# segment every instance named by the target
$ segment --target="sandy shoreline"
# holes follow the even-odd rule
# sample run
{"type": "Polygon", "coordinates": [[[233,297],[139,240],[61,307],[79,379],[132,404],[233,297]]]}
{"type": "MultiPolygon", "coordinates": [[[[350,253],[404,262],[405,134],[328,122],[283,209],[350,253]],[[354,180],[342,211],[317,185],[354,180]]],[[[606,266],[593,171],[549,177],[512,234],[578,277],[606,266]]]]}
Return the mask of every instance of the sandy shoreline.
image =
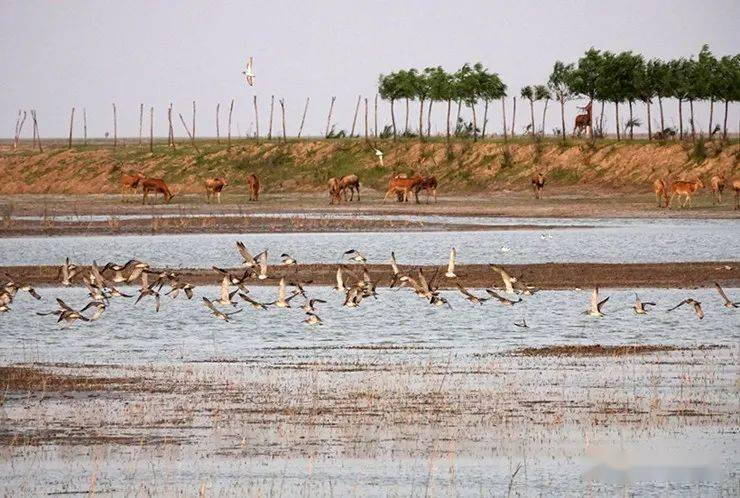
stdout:
{"type": "MultiPolygon", "coordinates": [[[[562,289],[585,288],[594,286],[620,288],[690,288],[711,286],[715,280],[728,287],[740,286],[740,261],[720,262],[642,263],[616,264],[592,263],[555,263],[506,265],[506,270],[529,284],[542,289],[562,289]]],[[[334,285],[337,264],[301,264],[294,266],[270,266],[270,279],[262,281],[250,280],[248,285],[276,285],[278,279],[283,275],[290,281],[310,282],[314,285],[334,285]]],[[[0,266],[0,274],[7,274],[19,281],[38,286],[58,286],[58,266],[0,266]]],[[[481,288],[501,285],[501,279],[486,265],[458,265],[455,271],[460,282],[467,287],[481,288]]],[[[220,275],[210,269],[193,269],[173,268],[183,281],[196,285],[217,285],[220,281],[220,275]]],[[[439,270],[437,285],[444,289],[454,287],[456,280],[444,278],[444,267],[428,265],[418,266],[400,265],[401,272],[415,275],[418,267],[429,277],[439,270]]],[[[389,286],[391,278],[390,265],[366,265],[372,278],[381,287],[389,286]]],[[[350,283],[362,275],[362,265],[344,265],[345,280],[350,283]]],[[[78,276],[73,281],[74,285],[83,285],[78,276]]]]}

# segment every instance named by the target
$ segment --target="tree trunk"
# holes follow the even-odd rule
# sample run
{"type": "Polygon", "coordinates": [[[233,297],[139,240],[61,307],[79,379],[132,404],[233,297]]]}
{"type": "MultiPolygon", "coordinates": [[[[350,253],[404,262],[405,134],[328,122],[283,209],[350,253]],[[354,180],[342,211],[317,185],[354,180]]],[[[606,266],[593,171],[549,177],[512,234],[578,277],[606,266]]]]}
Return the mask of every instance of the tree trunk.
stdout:
{"type": "Polygon", "coordinates": [[[457,115],[456,117],[455,128],[457,131],[457,126],[460,121],[461,115],[461,109],[462,99],[458,99],[457,115]]]}
{"type": "Polygon", "coordinates": [[[618,103],[619,102],[615,101],[615,117],[616,129],[617,141],[621,140],[620,128],[619,121],[619,112],[618,103]]]}
{"type": "Polygon", "coordinates": [[[422,139],[424,138],[423,121],[423,116],[424,104],[425,100],[424,98],[420,98],[420,102],[419,123],[419,138],[422,139]]]}
{"type": "Polygon", "coordinates": [[[560,96],[561,114],[562,137],[564,144],[566,141],[566,135],[564,109],[564,96],[562,95],[560,96]]]}
{"type": "Polygon", "coordinates": [[[431,115],[432,107],[434,100],[430,98],[429,101],[429,105],[427,111],[427,137],[429,138],[431,135],[431,115]]]}
{"type": "Polygon", "coordinates": [[[652,136],[651,117],[651,102],[649,99],[646,103],[647,109],[647,115],[648,133],[648,137],[649,141],[652,140],[652,136]]]}
{"type": "Polygon", "coordinates": [[[709,125],[709,133],[710,139],[713,135],[713,118],[714,104],[714,100],[713,96],[710,100],[710,104],[709,125]]]}
{"type": "Polygon", "coordinates": [[[286,126],[285,115],[285,103],[284,99],[279,99],[280,107],[281,105],[282,120],[283,142],[287,142],[286,126]]]}
{"type": "Polygon", "coordinates": [[[515,136],[515,131],[516,111],[516,104],[517,100],[516,97],[513,97],[513,105],[512,116],[511,131],[511,135],[513,139],[515,136]]]}
{"type": "Polygon", "coordinates": [[[474,141],[477,141],[478,136],[477,135],[477,119],[476,115],[475,106],[474,104],[470,104],[473,120],[473,125],[474,141]]]}
{"type": "Polygon", "coordinates": [[[406,107],[405,122],[405,132],[403,133],[407,134],[408,133],[409,113],[409,98],[407,98],[405,99],[406,103],[406,107]]]}
{"type": "Polygon", "coordinates": [[[333,96],[331,99],[330,107],[328,115],[326,129],[325,133],[325,137],[328,137],[330,129],[331,118],[333,110],[333,108],[336,97],[333,96]]]}
{"type": "Polygon", "coordinates": [[[150,152],[153,152],[153,121],[154,111],[153,107],[154,106],[150,107],[150,135],[149,146],[150,152]]]}
{"type": "Polygon", "coordinates": [[[255,137],[258,141],[260,136],[259,131],[259,119],[258,110],[257,99],[257,95],[253,95],[253,105],[255,116],[255,137]]]}
{"type": "Polygon", "coordinates": [[[83,107],[83,145],[87,146],[87,125],[86,112],[86,108],[83,107]]]}
{"type": "Polygon", "coordinates": [[[532,138],[536,137],[535,136],[535,127],[534,114],[533,99],[529,99],[530,104],[531,116],[531,130],[532,138]]]}
{"type": "Polygon", "coordinates": [[[218,102],[216,108],[216,129],[217,143],[220,144],[220,129],[219,118],[220,106],[220,102],[218,102]]]}
{"type": "Polygon", "coordinates": [[[272,136],[273,119],[274,105],[274,95],[271,95],[270,112],[268,131],[268,140],[271,140],[272,136]]]}
{"type": "Polygon", "coordinates": [[[199,153],[201,153],[200,152],[195,142],[194,136],[189,129],[181,113],[178,113],[179,116],[182,124],[186,131],[187,135],[188,135],[195,150],[199,153]]]}
{"type": "MultiPolygon", "coordinates": [[[[75,109],[73,106],[72,110],[72,114],[69,117],[69,147],[71,150],[72,146],[72,127],[74,126],[75,118],[75,109]]],[[[725,119],[725,124],[727,121],[727,119],[725,119]]]]}
{"type": "MultiPolygon", "coordinates": [[[[605,101],[601,100],[601,105],[599,123],[599,129],[602,136],[606,136],[605,135],[603,127],[603,123],[605,106],[605,101]]],[[[593,131],[593,126],[591,126],[591,135],[592,141],[594,136],[593,131]]],[[[593,125],[593,118],[592,121],[591,125],[593,125]]]]}
{"type": "Polygon", "coordinates": [[[227,143],[230,148],[231,145],[231,138],[232,122],[232,118],[234,103],[234,99],[232,99],[230,104],[228,120],[227,131],[227,143]]]}
{"type": "MultiPolygon", "coordinates": [[[[171,102],[168,109],[168,145],[175,149],[176,147],[174,137],[174,130],[172,122],[172,110],[173,106],[171,102]]],[[[229,144],[230,142],[230,135],[229,137],[229,144]]],[[[233,106],[233,100],[232,102],[232,108],[233,106]]]]}
{"type": "Polygon", "coordinates": [[[545,103],[543,111],[542,130],[543,138],[545,135],[545,128],[546,112],[548,107],[549,99],[545,99],[545,103]]]}
{"type": "Polygon", "coordinates": [[[680,140],[683,140],[683,130],[682,109],[682,99],[680,98],[678,99],[679,119],[679,136],[680,140]]]}
{"type": "Polygon", "coordinates": [[[633,105],[632,100],[628,100],[629,108],[629,122],[630,126],[629,139],[631,142],[633,139],[633,130],[634,126],[633,121],[633,105]]]}
{"type": "Polygon", "coordinates": [[[374,136],[377,140],[378,136],[378,94],[376,93],[374,101],[374,136]]]}
{"type": "Polygon", "coordinates": [[[140,103],[140,109],[139,130],[139,148],[143,145],[142,141],[143,121],[143,103],[140,103]]]}
{"type": "Polygon", "coordinates": [[[505,101],[505,97],[501,96],[502,108],[502,116],[503,130],[504,142],[507,142],[508,137],[507,136],[507,129],[506,112],[505,101]]]}
{"type": "Polygon", "coordinates": [[[397,132],[395,119],[394,110],[394,99],[391,99],[391,113],[392,121],[393,135],[393,139],[396,140],[397,136],[397,132]]]}
{"type": "Polygon", "coordinates": [[[300,126],[298,133],[298,138],[300,139],[304,125],[308,107],[309,105],[310,97],[307,97],[306,102],[303,113],[300,126]]]}
{"type": "Polygon", "coordinates": [[[660,123],[661,129],[659,130],[661,134],[665,131],[664,116],[663,105],[661,96],[658,96],[659,109],[660,119],[660,123]]]}
{"type": "Polygon", "coordinates": [[[723,131],[723,140],[727,140],[728,134],[727,122],[728,120],[728,114],[729,100],[725,100],[724,120],[723,131]]]}
{"type": "Polygon", "coordinates": [[[482,127],[481,135],[481,139],[485,139],[486,127],[487,127],[488,113],[489,102],[487,98],[485,101],[484,108],[484,118],[483,116],[484,121],[482,127]]]}
{"type": "Polygon", "coordinates": [[[116,148],[117,146],[117,111],[115,103],[113,103],[113,130],[114,138],[113,147],[116,148]]]}
{"type": "Polygon", "coordinates": [[[450,138],[450,126],[451,106],[451,99],[448,99],[447,104],[448,104],[447,109],[447,116],[446,131],[446,135],[448,142],[450,138]]]}
{"type": "Polygon", "coordinates": [[[695,141],[696,138],[695,129],[693,102],[694,102],[693,99],[689,99],[690,111],[690,117],[691,133],[692,141],[695,141]]]}
{"type": "Polygon", "coordinates": [[[192,119],[192,141],[194,144],[196,133],[195,134],[196,127],[196,103],[194,100],[192,103],[193,110],[192,119]]]}
{"type": "Polygon", "coordinates": [[[356,106],[354,113],[351,129],[350,137],[351,139],[354,135],[356,125],[356,121],[361,101],[361,95],[358,95],[356,106]]]}
{"type": "Polygon", "coordinates": [[[18,148],[20,136],[26,119],[27,117],[27,112],[23,110],[22,117],[22,118],[17,128],[14,144],[14,149],[18,148]]]}
{"type": "Polygon", "coordinates": [[[39,129],[37,119],[37,114],[35,109],[33,110],[32,111],[32,115],[34,126],[34,132],[38,145],[40,153],[41,152],[43,152],[43,149],[41,141],[39,129]]]}
{"type": "Polygon", "coordinates": [[[366,97],[364,100],[364,133],[365,141],[369,143],[369,117],[368,100],[366,97]]]}

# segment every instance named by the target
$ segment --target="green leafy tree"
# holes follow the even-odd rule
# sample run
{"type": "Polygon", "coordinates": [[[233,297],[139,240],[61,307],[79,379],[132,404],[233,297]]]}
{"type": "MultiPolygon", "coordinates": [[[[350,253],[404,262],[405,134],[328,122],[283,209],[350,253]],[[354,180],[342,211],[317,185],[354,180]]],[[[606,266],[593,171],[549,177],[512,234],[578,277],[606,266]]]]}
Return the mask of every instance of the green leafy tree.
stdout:
{"type": "Polygon", "coordinates": [[[410,72],[412,78],[411,83],[413,87],[414,98],[418,100],[420,105],[419,114],[419,137],[424,138],[423,120],[424,104],[430,93],[429,83],[424,72],[420,73],[413,68],[410,72]]]}
{"type": "Polygon", "coordinates": [[[424,72],[429,88],[430,105],[427,113],[428,127],[427,135],[430,136],[432,102],[447,102],[447,125],[446,135],[449,140],[450,134],[450,125],[451,103],[455,96],[454,80],[452,75],[448,74],[442,67],[427,67],[424,72]]]}
{"type": "MultiPolygon", "coordinates": [[[[604,62],[604,58],[600,51],[591,47],[578,61],[576,69],[572,73],[570,88],[573,93],[589,99],[589,103],[593,103],[594,100],[604,100],[599,92],[599,83],[603,73],[602,68],[604,62]]],[[[591,137],[593,140],[593,127],[588,127],[591,131],[591,137]]]]}
{"type": "MultiPolygon", "coordinates": [[[[477,67],[474,67],[466,62],[455,74],[456,84],[459,98],[467,105],[471,108],[473,119],[473,124],[472,122],[474,140],[477,140],[477,135],[478,131],[475,105],[477,104],[479,97],[479,83],[477,71],[477,67]]],[[[482,67],[479,62],[476,66],[482,67]]]]}
{"type": "Polygon", "coordinates": [[[698,56],[696,69],[694,77],[698,79],[695,83],[699,97],[703,100],[709,100],[710,109],[708,129],[710,134],[713,135],[714,115],[714,103],[718,96],[720,88],[717,76],[719,73],[718,62],[710,50],[708,45],[704,44],[698,56]]]}
{"type": "Polygon", "coordinates": [[[639,86],[645,102],[647,103],[649,137],[651,133],[650,103],[653,96],[657,97],[658,101],[660,118],[660,131],[665,132],[664,112],[662,100],[671,96],[672,92],[670,84],[670,71],[668,65],[659,59],[652,59],[646,63],[644,78],[639,86]]]}
{"type": "Polygon", "coordinates": [[[717,68],[716,82],[719,99],[724,101],[723,140],[727,140],[728,132],[727,122],[728,118],[729,102],[736,102],[740,100],[740,54],[733,56],[724,56],[719,60],[717,68]]]}
{"type": "Polygon", "coordinates": [[[560,103],[561,109],[561,130],[563,142],[566,140],[565,111],[565,102],[573,97],[572,85],[574,76],[574,65],[556,61],[554,65],[548,81],[548,86],[554,97],[560,103]]]}
{"type": "Polygon", "coordinates": [[[382,99],[390,101],[391,107],[391,115],[394,141],[397,136],[397,132],[394,109],[394,104],[397,99],[402,98],[403,94],[400,87],[398,73],[392,73],[388,75],[380,74],[378,85],[378,91],[382,99]]]}
{"type": "Polygon", "coordinates": [[[401,70],[396,73],[397,77],[397,84],[400,94],[400,98],[405,99],[405,119],[404,134],[408,135],[409,131],[409,123],[410,101],[416,97],[417,85],[417,76],[418,72],[414,69],[408,70],[401,70]]]}
{"type": "Polygon", "coordinates": [[[549,89],[546,85],[535,85],[534,88],[534,96],[536,101],[544,100],[544,104],[542,122],[542,126],[541,131],[544,136],[545,132],[545,121],[548,103],[552,98],[549,89]]]}
{"type": "Polygon", "coordinates": [[[500,99],[506,95],[507,86],[501,80],[497,73],[491,73],[480,64],[476,64],[474,67],[478,81],[478,95],[480,99],[484,101],[484,119],[481,134],[482,138],[485,137],[487,121],[488,121],[488,108],[491,101],[500,99]]]}
{"type": "Polygon", "coordinates": [[[678,99],[679,123],[679,137],[682,141],[684,137],[683,124],[683,102],[688,99],[692,91],[690,77],[691,70],[690,68],[691,62],[684,58],[672,60],[668,63],[669,71],[669,83],[671,90],[671,97],[678,99]]]}
{"type": "Polygon", "coordinates": [[[533,138],[535,134],[534,115],[534,111],[535,89],[530,85],[521,88],[520,93],[521,98],[528,100],[530,104],[531,118],[531,122],[530,127],[533,138]]]}

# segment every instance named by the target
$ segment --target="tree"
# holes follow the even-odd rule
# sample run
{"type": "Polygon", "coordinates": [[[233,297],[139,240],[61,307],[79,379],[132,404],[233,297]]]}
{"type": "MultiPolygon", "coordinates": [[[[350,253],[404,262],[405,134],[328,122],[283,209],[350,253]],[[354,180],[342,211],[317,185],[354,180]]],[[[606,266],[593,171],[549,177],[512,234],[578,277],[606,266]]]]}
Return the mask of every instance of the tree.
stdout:
{"type": "Polygon", "coordinates": [[[679,122],[679,137],[682,141],[684,136],[683,129],[683,102],[688,99],[691,92],[691,82],[689,81],[690,67],[690,62],[684,58],[672,60],[668,63],[669,71],[669,83],[671,90],[671,96],[678,100],[679,122]]]}
{"type": "Polygon", "coordinates": [[[380,74],[378,85],[378,92],[383,100],[390,100],[391,108],[391,113],[393,133],[394,140],[397,138],[397,131],[394,110],[394,102],[403,96],[400,87],[398,73],[392,73],[388,75],[380,74]]]}
{"type": "Polygon", "coordinates": [[[398,71],[397,76],[398,82],[397,82],[401,98],[404,98],[406,103],[405,124],[404,133],[408,135],[409,129],[409,101],[416,97],[417,85],[417,77],[418,73],[416,69],[412,69],[410,70],[402,70],[398,71]]]}
{"type": "Polygon", "coordinates": [[[724,101],[723,140],[727,139],[728,130],[727,125],[729,103],[740,101],[740,54],[733,56],[724,56],[719,60],[717,68],[716,83],[720,100],[724,101]]]}
{"type": "Polygon", "coordinates": [[[717,98],[720,87],[717,80],[718,68],[718,62],[709,49],[708,45],[704,43],[698,57],[694,78],[696,78],[695,85],[695,91],[699,98],[710,101],[710,111],[708,129],[711,137],[713,130],[713,120],[714,102],[717,98]]]}
{"type": "Polygon", "coordinates": [[[419,137],[424,138],[423,123],[423,115],[424,103],[429,95],[430,91],[428,82],[424,73],[420,73],[415,69],[411,69],[409,72],[409,82],[413,89],[414,98],[418,99],[420,104],[419,121],[419,137]]]}
{"type": "Polygon", "coordinates": [[[478,81],[478,96],[485,102],[484,119],[481,135],[484,139],[488,115],[488,109],[490,101],[500,99],[505,96],[507,87],[501,80],[497,73],[489,73],[487,69],[480,64],[476,64],[474,67],[478,81]]]}
{"type": "MultiPolygon", "coordinates": [[[[446,135],[449,140],[450,134],[450,125],[451,103],[455,95],[452,75],[448,74],[441,66],[429,67],[424,70],[425,77],[429,88],[429,97],[432,103],[436,101],[447,101],[447,118],[446,135]]],[[[427,116],[429,122],[431,119],[431,102],[427,116]]]]}
{"type": "Polygon", "coordinates": [[[482,64],[478,63],[473,68],[466,62],[455,74],[456,86],[459,98],[467,105],[471,108],[473,119],[473,132],[474,140],[477,140],[477,120],[475,106],[478,101],[480,92],[479,83],[477,72],[479,67],[482,68],[482,64]]]}
{"type": "MultiPolygon", "coordinates": [[[[571,88],[574,75],[574,65],[556,61],[548,81],[548,86],[555,98],[560,103],[561,109],[561,128],[563,141],[566,141],[566,131],[564,109],[566,101],[572,98],[573,92],[571,88]]],[[[544,123],[544,115],[543,120],[544,123]]]]}
{"type": "Polygon", "coordinates": [[[621,140],[619,121],[619,103],[626,101],[629,90],[631,76],[629,70],[629,64],[627,63],[625,53],[617,55],[607,51],[603,55],[603,59],[602,70],[597,85],[598,90],[603,99],[615,103],[615,122],[616,126],[617,140],[621,140]]]}
{"type": "Polygon", "coordinates": [[[531,125],[530,123],[532,137],[536,136],[535,135],[534,112],[535,89],[532,86],[528,85],[520,89],[520,95],[522,99],[526,99],[530,101],[531,119],[531,125]]]}
{"type": "MultiPolygon", "coordinates": [[[[588,98],[590,103],[597,99],[603,100],[599,92],[599,80],[602,76],[602,68],[604,59],[600,51],[592,48],[585,52],[584,56],[580,58],[577,64],[577,68],[572,73],[570,88],[573,93],[588,98]]],[[[593,140],[593,128],[591,125],[591,137],[593,140]]]]}
{"type": "Polygon", "coordinates": [[[542,127],[541,131],[544,136],[545,132],[545,120],[548,103],[552,98],[548,88],[546,85],[536,85],[534,88],[534,97],[536,101],[544,100],[545,102],[543,112],[542,127]]]}

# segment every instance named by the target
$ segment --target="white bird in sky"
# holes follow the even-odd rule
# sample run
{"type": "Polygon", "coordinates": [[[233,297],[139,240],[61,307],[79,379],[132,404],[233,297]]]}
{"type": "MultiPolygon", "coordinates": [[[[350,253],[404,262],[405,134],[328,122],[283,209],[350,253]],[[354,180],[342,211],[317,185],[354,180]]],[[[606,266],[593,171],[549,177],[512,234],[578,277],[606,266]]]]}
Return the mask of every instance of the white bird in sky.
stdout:
{"type": "Polygon", "coordinates": [[[246,70],[241,73],[246,76],[246,81],[249,86],[254,86],[254,81],[255,77],[253,67],[253,58],[254,57],[250,56],[247,61],[246,70]]]}

